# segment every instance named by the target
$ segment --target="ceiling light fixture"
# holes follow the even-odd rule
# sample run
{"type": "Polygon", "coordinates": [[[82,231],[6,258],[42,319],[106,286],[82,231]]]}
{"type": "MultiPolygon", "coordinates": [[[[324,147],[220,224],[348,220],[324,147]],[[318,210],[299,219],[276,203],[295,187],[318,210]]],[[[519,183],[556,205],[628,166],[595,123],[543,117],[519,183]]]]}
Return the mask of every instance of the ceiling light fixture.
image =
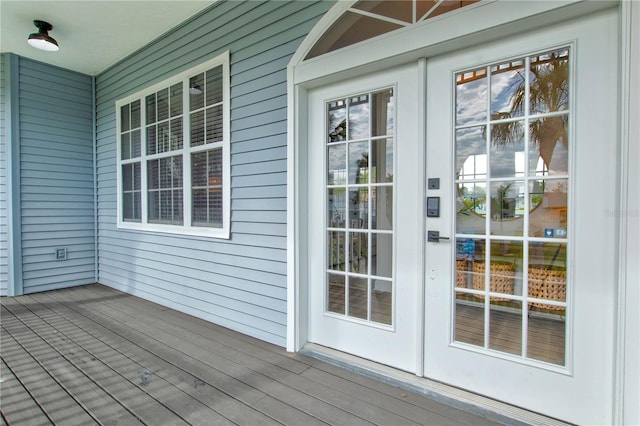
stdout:
{"type": "Polygon", "coordinates": [[[48,31],[53,29],[52,25],[44,21],[38,20],[34,20],[33,23],[40,30],[36,33],[29,34],[28,40],[28,44],[34,47],[42,50],[51,51],[58,51],[59,47],[57,41],[48,35],[48,31]]]}

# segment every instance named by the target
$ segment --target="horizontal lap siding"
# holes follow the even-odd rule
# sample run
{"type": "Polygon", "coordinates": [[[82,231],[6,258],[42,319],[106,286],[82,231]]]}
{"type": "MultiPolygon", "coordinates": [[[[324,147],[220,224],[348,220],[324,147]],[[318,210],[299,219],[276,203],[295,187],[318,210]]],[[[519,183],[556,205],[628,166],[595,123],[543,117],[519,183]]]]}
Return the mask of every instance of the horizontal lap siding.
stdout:
{"type": "Polygon", "coordinates": [[[0,53],[0,296],[4,296],[8,294],[8,224],[7,201],[7,152],[7,135],[6,130],[7,119],[5,116],[7,109],[5,103],[7,100],[5,87],[8,80],[5,77],[5,55],[0,53]]]}
{"type": "Polygon", "coordinates": [[[285,345],[286,327],[286,170],[287,157],[286,66],[299,44],[317,21],[331,7],[331,2],[290,2],[224,1],[216,5],[97,77],[97,143],[99,282],[279,345],[285,345]],[[152,233],[133,232],[117,229],[115,101],[170,77],[220,54],[228,49],[231,53],[231,238],[227,240],[152,233]]]}
{"type": "Polygon", "coordinates": [[[22,58],[19,63],[20,187],[23,285],[25,294],[95,282],[95,251],[92,113],[92,77],[22,58]],[[67,260],[56,260],[55,253],[56,248],[67,248],[67,260]]]}

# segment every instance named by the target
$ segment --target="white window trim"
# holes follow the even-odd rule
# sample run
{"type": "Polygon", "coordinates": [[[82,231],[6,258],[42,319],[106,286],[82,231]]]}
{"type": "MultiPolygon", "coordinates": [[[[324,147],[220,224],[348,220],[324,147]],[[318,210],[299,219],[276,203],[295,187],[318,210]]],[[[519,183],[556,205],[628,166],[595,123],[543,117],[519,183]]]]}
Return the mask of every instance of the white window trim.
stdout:
{"type": "Polygon", "coordinates": [[[116,126],[117,228],[138,231],[187,235],[226,239],[230,239],[231,191],[230,116],[230,55],[228,51],[210,60],[136,93],[116,101],[115,105],[116,126]],[[191,166],[190,131],[188,119],[189,115],[188,83],[189,78],[222,64],[223,78],[223,140],[214,144],[209,144],[196,148],[194,152],[218,147],[222,147],[223,151],[223,185],[222,192],[223,210],[222,227],[191,226],[191,166]],[[171,155],[183,155],[184,225],[179,225],[152,223],[148,222],[147,200],[148,194],[147,190],[146,161],[157,154],[147,156],[146,151],[145,115],[146,107],[146,96],[180,82],[183,83],[183,149],[172,151],[171,155]],[[122,207],[122,165],[131,161],[121,159],[120,108],[137,100],[141,100],[141,154],[138,158],[141,164],[141,222],[124,221],[122,207]]]}

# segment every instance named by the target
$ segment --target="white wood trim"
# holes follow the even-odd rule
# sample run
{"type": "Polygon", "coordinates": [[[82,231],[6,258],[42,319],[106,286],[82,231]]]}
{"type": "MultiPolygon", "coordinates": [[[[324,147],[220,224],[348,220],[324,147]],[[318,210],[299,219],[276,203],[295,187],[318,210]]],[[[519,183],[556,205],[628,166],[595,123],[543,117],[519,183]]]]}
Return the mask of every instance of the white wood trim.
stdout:
{"type": "Polygon", "coordinates": [[[303,62],[304,58],[320,38],[340,16],[354,4],[355,4],[357,0],[348,0],[344,1],[338,1],[318,22],[308,34],[299,46],[287,66],[292,67],[292,80],[295,72],[295,67],[303,62]]]}
{"type": "MultiPolygon", "coordinates": [[[[332,80],[327,76],[340,74],[340,78],[354,77],[373,70],[377,70],[462,48],[538,28],[542,22],[547,25],[564,21],[569,18],[589,13],[612,6],[613,2],[585,2],[581,0],[549,1],[492,1],[480,2],[381,36],[304,61],[302,55],[295,54],[290,63],[294,68],[294,83],[312,87],[318,86],[332,80]],[[460,19],[465,16],[469,16],[464,25],[459,25],[460,19]]],[[[337,6],[329,12],[333,16],[336,11],[344,9],[337,6]]],[[[327,28],[331,25],[323,19],[319,24],[326,24],[327,28]]],[[[306,40],[301,44],[301,48],[307,45],[306,40]]]]}
{"type": "Polygon", "coordinates": [[[116,189],[117,229],[146,232],[177,234],[224,239],[230,239],[231,203],[231,164],[230,129],[231,125],[230,106],[230,52],[227,50],[218,56],[126,97],[115,101],[116,121],[116,189]],[[166,158],[169,153],[146,155],[146,144],[144,137],[146,133],[146,126],[144,122],[146,115],[146,96],[171,86],[183,82],[183,133],[184,141],[182,149],[173,151],[170,155],[183,157],[183,180],[184,202],[190,202],[190,177],[192,172],[190,168],[190,153],[219,148],[223,148],[223,183],[222,188],[223,200],[222,227],[191,226],[191,205],[187,205],[183,211],[183,225],[175,225],[148,223],[147,196],[147,160],[157,157],[166,158]],[[200,147],[189,147],[188,108],[187,80],[194,75],[217,66],[222,66],[223,82],[223,140],[200,147]],[[120,122],[121,118],[120,107],[140,99],[141,129],[141,144],[142,149],[140,157],[125,160],[121,160],[120,122]],[[140,163],[141,175],[141,222],[124,221],[122,217],[122,173],[121,164],[140,163]],[[184,179],[185,174],[189,179],[184,179]]]}
{"type": "Polygon", "coordinates": [[[640,269],[637,261],[640,257],[640,244],[636,236],[640,233],[640,191],[631,182],[640,182],[640,173],[637,166],[640,159],[640,127],[634,117],[640,116],[640,85],[636,77],[640,71],[640,8],[637,2],[623,1],[620,6],[621,47],[620,80],[620,114],[621,164],[620,183],[621,193],[618,214],[620,222],[618,286],[614,401],[613,424],[640,424],[640,409],[637,402],[640,398],[640,337],[638,331],[640,320],[637,307],[640,296],[640,269]]]}
{"type": "MultiPolygon", "coordinates": [[[[420,279],[417,287],[416,300],[417,323],[416,330],[417,335],[416,338],[417,345],[416,356],[416,375],[422,377],[424,374],[425,320],[424,316],[425,308],[425,273],[424,266],[425,244],[425,221],[424,202],[426,195],[426,187],[427,171],[425,167],[426,163],[425,158],[426,152],[424,144],[419,144],[419,149],[418,157],[422,159],[421,164],[422,169],[417,174],[422,181],[417,184],[420,199],[419,208],[421,211],[419,215],[420,219],[416,225],[416,232],[422,237],[416,238],[418,246],[414,248],[420,255],[421,262],[415,267],[419,270],[415,273],[420,279]]],[[[418,69],[419,77],[417,90],[419,95],[419,100],[417,116],[422,117],[416,136],[420,141],[426,141],[426,109],[427,91],[426,87],[427,69],[427,59],[421,58],[418,62],[418,69]]]]}

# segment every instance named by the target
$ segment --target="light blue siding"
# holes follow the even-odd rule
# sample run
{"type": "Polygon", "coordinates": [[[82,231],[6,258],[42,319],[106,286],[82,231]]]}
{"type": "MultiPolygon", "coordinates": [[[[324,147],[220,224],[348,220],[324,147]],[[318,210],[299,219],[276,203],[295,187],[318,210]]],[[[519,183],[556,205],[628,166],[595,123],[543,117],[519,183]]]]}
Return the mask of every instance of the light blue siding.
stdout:
{"type": "Polygon", "coordinates": [[[4,296],[8,294],[8,223],[7,200],[7,182],[8,178],[7,173],[7,136],[6,128],[8,120],[6,118],[7,109],[6,104],[8,98],[6,95],[6,83],[5,68],[6,60],[4,54],[0,54],[0,296],[4,296]]]}
{"type": "Polygon", "coordinates": [[[95,253],[93,152],[92,81],[91,77],[26,59],[19,58],[19,72],[20,186],[20,208],[23,290],[24,294],[91,283],[95,281],[95,253]],[[67,250],[67,260],[56,260],[55,252],[59,247],[67,250]]]}
{"type": "Polygon", "coordinates": [[[286,172],[287,160],[286,65],[299,44],[317,21],[331,6],[333,2],[290,1],[248,2],[223,1],[126,59],[97,76],[97,158],[99,282],[177,309],[279,345],[285,345],[286,333],[286,172]],[[231,53],[231,238],[227,240],[117,230],[115,101],[216,56],[227,50],[231,53]]]}

